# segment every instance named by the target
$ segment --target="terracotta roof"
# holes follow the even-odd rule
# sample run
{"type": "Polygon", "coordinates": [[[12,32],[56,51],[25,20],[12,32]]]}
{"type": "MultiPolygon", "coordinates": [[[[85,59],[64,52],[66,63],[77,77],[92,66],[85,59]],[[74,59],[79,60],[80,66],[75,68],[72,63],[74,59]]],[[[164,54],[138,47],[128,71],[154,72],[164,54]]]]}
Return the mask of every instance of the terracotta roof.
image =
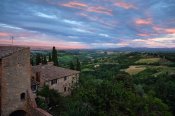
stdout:
{"type": "Polygon", "coordinates": [[[60,67],[55,66],[48,64],[46,65],[42,65],[32,66],[32,69],[33,73],[39,72],[40,73],[40,77],[47,81],[55,79],[61,78],[72,75],[81,73],[78,71],[68,69],[60,67]]]}
{"type": "Polygon", "coordinates": [[[10,55],[25,48],[28,48],[26,47],[12,46],[0,46],[0,59],[1,59],[10,55]]]}

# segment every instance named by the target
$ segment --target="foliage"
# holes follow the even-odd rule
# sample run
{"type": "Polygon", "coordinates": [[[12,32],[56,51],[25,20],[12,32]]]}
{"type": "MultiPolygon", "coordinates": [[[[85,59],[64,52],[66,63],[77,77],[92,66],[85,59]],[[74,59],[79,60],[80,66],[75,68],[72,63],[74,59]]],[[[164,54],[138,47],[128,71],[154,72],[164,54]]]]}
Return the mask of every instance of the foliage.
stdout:
{"type": "Polygon", "coordinates": [[[72,61],[71,61],[69,65],[70,65],[70,69],[74,70],[75,68],[75,67],[72,61]]]}
{"type": "Polygon", "coordinates": [[[58,66],[58,60],[57,51],[55,47],[53,47],[52,52],[52,59],[54,63],[55,66],[58,66]]]}
{"type": "Polygon", "coordinates": [[[60,95],[57,91],[53,89],[49,89],[49,88],[48,86],[44,86],[41,90],[37,92],[37,96],[41,96],[45,98],[45,104],[47,104],[48,108],[47,106],[47,110],[49,110],[49,112],[54,113],[54,110],[52,109],[57,109],[57,114],[61,113],[59,112],[62,111],[64,107],[63,104],[64,102],[62,96],[60,96],[60,95]]]}
{"type": "Polygon", "coordinates": [[[36,57],[36,65],[39,65],[42,61],[41,54],[37,54],[36,57]]]}
{"type": "Polygon", "coordinates": [[[79,59],[77,57],[76,62],[76,69],[77,71],[81,71],[81,65],[79,59]]]}
{"type": "Polygon", "coordinates": [[[45,99],[37,97],[36,100],[37,106],[45,110],[47,110],[48,107],[45,101],[45,99]]]}
{"type": "Polygon", "coordinates": [[[45,54],[42,58],[42,64],[47,64],[47,59],[45,54]]]}
{"type": "Polygon", "coordinates": [[[52,60],[52,57],[50,52],[49,54],[49,62],[53,61],[52,60]]]}
{"type": "Polygon", "coordinates": [[[175,76],[174,76],[168,72],[173,72],[174,56],[173,54],[163,53],[125,53],[118,53],[110,55],[103,53],[99,53],[99,54],[95,51],[88,50],[86,51],[80,51],[59,51],[59,62],[61,66],[66,67],[73,69],[73,65],[75,70],[80,66],[81,71],[79,83],[76,87],[72,92],[71,96],[64,97],[59,95],[58,93],[45,87],[40,91],[37,94],[46,98],[47,110],[55,116],[116,116],[171,116],[173,111],[175,111],[175,76]],[[153,57],[160,58],[162,62],[157,64],[145,65],[145,70],[140,70],[132,76],[125,72],[120,72],[131,66],[136,65],[136,67],[140,67],[140,65],[135,63],[140,59],[144,59],[149,57],[153,57]],[[171,59],[171,62],[167,61],[171,59]],[[162,65],[160,66],[154,66],[156,65],[162,65]],[[171,65],[173,67],[167,67],[171,65]]]}
{"type": "Polygon", "coordinates": [[[175,81],[173,75],[169,75],[168,73],[161,74],[157,76],[151,75],[151,71],[152,73],[153,74],[154,71],[150,69],[148,70],[147,70],[139,74],[134,77],[134,82],[135,80],[136,84],[140,84],[142,85],[145,92],[149,94],[151,90],[153,92],[155,97],[162,99],[164,103],[168,104],[169,107],[170,105],[171,111],[174,111],[175,107],[175,81]]]}
{"type": "Polygon", "coordinates": [[[66,108],[67,108],[66,112],[62,113],[68,116],[82,116],[80,115],[87,116],[117,116],[115,115],[124,116],[129,115],[133,116],[138,115],[146,116],[153,115],[158,116],[156,115],[164,116],[165,113],[168,116],[172,114],[167,110],[169,110],[168,106],[165,104],[159,99],[149,95],[141,96],[135,92],[134,88],[131,89],[128,85],[133,84],[129,75],[122,73],[116,77],[115,81],[94,81],[97,79],[86,79],[86,81],[82,83],[80,83],[79,88],[75,89],[68,103],[66,108]],[[122,79],[123,76],[126,79],[122,79]]]}

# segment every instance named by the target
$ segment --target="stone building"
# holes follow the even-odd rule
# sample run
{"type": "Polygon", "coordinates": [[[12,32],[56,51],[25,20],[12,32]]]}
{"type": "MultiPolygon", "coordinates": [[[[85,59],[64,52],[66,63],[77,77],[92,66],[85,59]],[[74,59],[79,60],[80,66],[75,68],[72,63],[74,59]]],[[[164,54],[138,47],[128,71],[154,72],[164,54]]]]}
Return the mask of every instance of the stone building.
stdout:
{"type": "MultiPolygon", "coordinates": [[[[49,88],[57,90],[57,91],[63,95],[68,95],[71,93],[71,89],[72,89],[74,84],[78,82],[80,72],[78,71],[67,69],[55,66],[54,66],[52,62],[50,62],[46,65],[41,65],[33,66],[32,69],[32,81],[33,79],[35,83],[39,83],[39,87],[43,87],[44,85],[48,85],[49,87],[49,88]]],[[[33,85],[33,90],[37,89],[36,88],[35,84],[31,84],[33,85]]]]}
{"type": "Polygon", "coordinates": [[[0,115],[3,116],[26,116],[24,115],[32,116],[52,116],[43,110],[37,107],[35,100],[31,93],[31,87],[30,89],[31,84],[30,79],[31,81],[31,74],[30,55],[30,48],[26,47],[5,46],[0,46],[0,115]]]}

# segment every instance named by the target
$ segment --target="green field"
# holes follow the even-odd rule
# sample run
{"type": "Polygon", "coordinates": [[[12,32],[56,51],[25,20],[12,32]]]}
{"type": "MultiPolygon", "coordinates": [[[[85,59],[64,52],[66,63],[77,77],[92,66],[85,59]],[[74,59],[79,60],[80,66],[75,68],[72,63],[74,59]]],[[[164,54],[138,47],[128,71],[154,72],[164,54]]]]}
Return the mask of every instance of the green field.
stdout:
{"type": "Polygon", "coordinates": [[[159,58],[145,58],[141,59],[135,62],[137,64],[152,64],[159,63],[161,59],[159,58]]]}

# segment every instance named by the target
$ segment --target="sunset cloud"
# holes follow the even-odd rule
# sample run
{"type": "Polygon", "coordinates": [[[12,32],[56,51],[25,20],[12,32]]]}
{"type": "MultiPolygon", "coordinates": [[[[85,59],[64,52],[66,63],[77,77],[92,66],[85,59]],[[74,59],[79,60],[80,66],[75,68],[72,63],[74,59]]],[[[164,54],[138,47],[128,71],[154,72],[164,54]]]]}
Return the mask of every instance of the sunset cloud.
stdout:
{"type": "Polygon", "coordinates": [[[141,33],[136,35],[144,37],[150,36],[150,34],[145,33],[141,33]]]}
{"type": "Polygon", "coordinates": [[[60,4],[63,6],[73,8],[79,8],[88,7],[88,5],[84,3],[78,2],[67,2],[69,3],[60,4]]]}
{"type": "Polygon", "coordinates": [[[104,7],[98,6],[92,6],[86,9],[88,10],[86,11],[90,12],[99,13],[108,15],[112,15],[112,10],[108,9],[104,7]]]}
{"type": "Polygon", "coordinates": [[[79,2],[69,2],[67,3],[61,4],[61,6],[72,8],[79,9],[83,10],[87,12],[92,12],[101,14],[112,15],[112,10],[111,10],[108,8],[106,8],[102,6],[94,6],[79,2]]]}
{"type": "Polygon", "coordinates": [[[10,34],[5,32],[0,32],[0,37],[5,37],[10,36],[10,34]]]}
{"type": "Polygon", "coordinates": [[[157,26],[153,26],[154,31],[156,31],[158,33],[171,34],[175,34],[175,28],[162,28],[157,26]]]}
{"type": "Polygon", "coordinates": [[[119,1],[115,3],[116,6],[121,7],[125,9],[135,9],[136,8],[133,4],[121,1],[119,1]]]}
{"type": "Polygon", "coordinates": [[[152,20],[150,19],[136,19],[135,22],[137,25],[148,25],[152,24],[152,20]]]}
{"type": "Polygon", "coordinates": [[[104,48],[127,47],[174,47],[175,43],[174,37],[175,31],[175,13],[174,15],[175,7],[174,9],[175,1],[173,0],[128,0],[16,0],[14,5],[11,2],[11,0],[3,0],[0,4],[0,44],[11,44],[10,36],[14,36],[14,44],[22,45],[49,46],[54,46],[65,48],[104,48]]]}
{"type": "Polygon", "coordinates": [[[165,29],[165,32],[171,34],[175,34],[175,28],[168,28],[170,29],[165,29]]]}

